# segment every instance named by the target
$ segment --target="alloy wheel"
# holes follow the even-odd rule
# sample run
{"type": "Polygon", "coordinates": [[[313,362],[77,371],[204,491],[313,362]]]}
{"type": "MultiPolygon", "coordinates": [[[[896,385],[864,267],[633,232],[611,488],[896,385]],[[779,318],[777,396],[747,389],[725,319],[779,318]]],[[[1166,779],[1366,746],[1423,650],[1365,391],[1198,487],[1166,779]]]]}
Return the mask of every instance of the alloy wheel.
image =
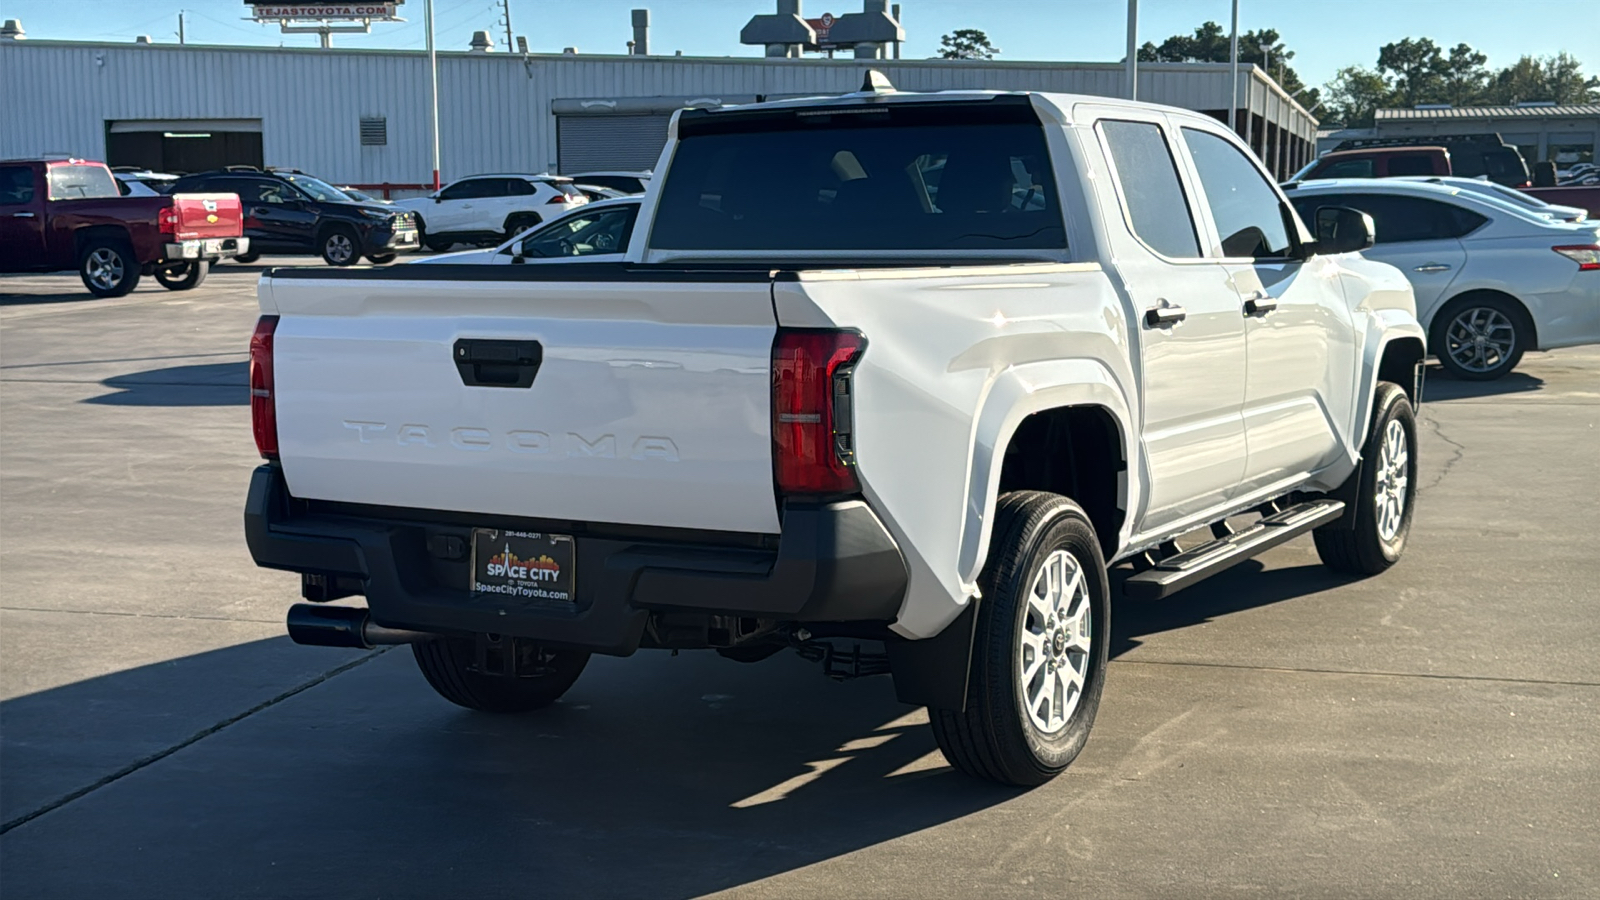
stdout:
{"type": "Polygon", "coordinates": [[[1445,349],[1452,361],[1466,371],[1480,374],[1492,371],[1504,365],[1516,348],[1517,338],[1514,322],[1500,311],[1489,307],[1472,307],[1460,311],[1451,321],[1445,332],[1445,349]]]}
{"type": "Polygon", "coordinates": [[[1056,550],[1046,558],[1035,575],[1026,600],[1027,604],[1018,633],[1018,663],[1019,695],[1032,723],[1044,734],[1053,734],[1063,730],[1081,701],[1088,676],[1092,629],[1092,607],[1087,579],[1076,557],[1064,550],[1056,550]]]}
{"type": "Polygon", "coordinates": [[[1402,528],[1409,484],[1409,451],[1405,429],[1399,420],[1391,420],[1386,427],[1377,462],[1374,496],[1374,509],[1378,533],[1383,542],[1393,542],[1402,528]]]}
{"type": "Polygon", "coordinates": [[[345,234],[337,232],[329,236],[326,243],[326,251],[329,259],[338,264],[343,264],[351,260],[354,254],[354,247],[352,242],[345,234]]]}
{"type": "Polygon", "coordinates": [[[103,247],[92,251],[86,262],[85,270],[91,282],[99,289],[109,291],[121,283],[125,273],[123,261],[120,254],[109,248],[103,247]]]}

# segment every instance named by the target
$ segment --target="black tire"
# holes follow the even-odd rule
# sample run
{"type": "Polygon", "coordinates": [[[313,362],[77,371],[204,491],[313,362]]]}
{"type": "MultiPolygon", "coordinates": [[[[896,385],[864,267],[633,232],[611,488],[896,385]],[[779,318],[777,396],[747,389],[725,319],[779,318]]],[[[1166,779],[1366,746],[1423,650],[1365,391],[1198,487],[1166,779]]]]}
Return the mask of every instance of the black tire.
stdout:
{"type": "Polygon", "coordinates": [[[177,291],[190,290],[199,286],[206,278],[211,265],[209,260],[193,260],[156,267],[154,274],[157,281],[168,290],[177,291]]]}
{"type": "MultiPolygon", "coordinates": [[[[937,746],[956,769],[975,777],[1016,786],[1043,784],[1064,770],[1084,748],[1093,724],[1103,688],[1110,631],[1108,578],[1099,542],[1085,513],[1074,501],[1059,495],[1030,490],[1003,494],[998,503],[989,558],[979,580],[981,590],[965,711],[928,710],[937,746]],[[1079,606],[1087,605],[1088,649],[1079,656],[1085,670],[1075,705],[1062,724],[1047,732],[1025,708],[1027,690],[1020,681],[1028,655],[1020,645],[1020,631],[1040,625],[1044,645],[1060,653],[1065,642],[1049,637],[1074,631],[1063,622],[1042,622],[1028,599],[1043,565],[1059,549],[1070,555],[1083,579],[1084,591],[1079,606]]],[[[1029,686],[1055,676],[1062,669],[1036,672],[1029,686]]],[[[1077,672],[1069,657],[1062,654],[1072,672],[1077,672]]],[[[1041,692],[1038,707],[1046,705],[1041,692]]]]}
{"type": "Polygon", "coordinates": [[[250,253],[239,254],[231,258],[232,262],[246,265],[253,264],[259,260],[260,254],[256,252],[248,252],[250,253]]]}
{"type": "MultiPolygon", "coordinates": [[[[446,700],[468,709],[498,713],[522,713],[542,708],[556,701],[571,687],[586,666],[589,656],[588,652],[565,650],[549,651],[530,645],[522,652],[537,654],[541,665],[534,675],[513,676],[484,674],[476,670],[476,643],[471,640],[442,637],[434,640],[418,642],[411,645],[418,666],[428,683],[446,700]]],[[[502,638],[511,653],[513,638],[502,638]]]]}
{"type": "Polygon", "coordinates": [[[325,262],[330,265],[343,267],[353,265],[361,261],[360,240],[354,229],[343,225],[330,228],[323,233],[317,245],[325,262]]]}
{"type": "Polygon", "coordinates": [[[1463,294],[1446,303],[1434,317],[1431,325],[1430,350],[1447,373],[1458,380],[1486,381],[1500,378],[1512,371],[1532,342],[1532,325],[1525,308],[1513,298],[1497,293],[1463,294]]]}
{"type": "Polygon", "coordinates": [[[130,245],[125,241],[112,238],[98,238],[90,241],[82,248],[78,261],[78,267],[82,281],[92,295],[102,298],[121,297],[131,292],[137,285],[141,277],[141,267],[130,245]]]}
{"type": "Polygon", "coordinates": [[[397,253],[382,253],[378,254],[368,254],[367,258],[372,264],[383,265],[393,262],[397,257],[397,253]]]}
{"type": "Polygon", "coordinates": [[[504,233],[502,241],[511,239],[526,230],[534,227],[542,222],[542,218],[536,213],[525,212],[512,214],[504,221],[504,233]]]}
{"type": "Polygon", "coordinates": [[[1348,484],[1338,493],[1355,498],[1356,510],[1352,527],[1338,522],[1315,529],[1313,537],[1321,561],[1337,572],[1366,576],[1378,574],[1395,565],[1403,552],[1414,515],[1417,480],[1417,432],[1413,408],[1403,389],[1394,383],[1380,382],[1375,393],[1371,429],[1363,448],[1362,463],[1351,476],[1357,484],[1348,484]],[[1404,441],[1405,461],[1396,464],[1391,457],[1386,468],[1385,444],[1391,440],[1391,423],[1396,423],[1404,441]],[[1400,512],[1391,526],[1378,513],[1379,491],[1401,500],[1400,512]],[[1404,474],[1404,484],[1398,486],[1395,475],[1404,474]]]}

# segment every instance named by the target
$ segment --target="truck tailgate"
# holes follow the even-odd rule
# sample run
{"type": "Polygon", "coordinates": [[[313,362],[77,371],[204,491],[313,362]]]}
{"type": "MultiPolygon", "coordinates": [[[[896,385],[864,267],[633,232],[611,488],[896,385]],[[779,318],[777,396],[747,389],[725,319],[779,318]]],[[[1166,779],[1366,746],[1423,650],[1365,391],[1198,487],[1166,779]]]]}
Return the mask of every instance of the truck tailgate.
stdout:
{"type": "Polygon", "coordinates": [[[290,491],[296,497],[416,508],[593,522],[768,533],[779,531],[772,471],[770,372],[775,323],[766,273],[722,281],[569,280],[584,266],[564,266],[554,282],[528,269],[418,267],[434,274],[413,279],[399,268],[361,278],[334,277],[313,269],[270,273],[261,282],[262,312],[281,315],[274,339],[275,394],[281,461],[290,491]]]}
{"type": "Polygon", "coordinates": [[[239,237],[243,234],[242,204],[238,195],[231,193],[188,193],[173,195],[172,202],[177,218],[174,236],[176,240],[185,240],[239,237]]]}

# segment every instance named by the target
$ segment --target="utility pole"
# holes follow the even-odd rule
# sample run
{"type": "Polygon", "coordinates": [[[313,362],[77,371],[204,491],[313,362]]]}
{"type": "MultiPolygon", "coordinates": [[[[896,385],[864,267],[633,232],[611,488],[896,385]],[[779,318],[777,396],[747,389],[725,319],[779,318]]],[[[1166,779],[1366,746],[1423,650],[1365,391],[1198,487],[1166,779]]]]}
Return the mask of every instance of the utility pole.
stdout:
{"type": "Polygon", "coordinates": [[[1138,0],[1128,0],[1126,73],[1128,85],[1128,99],[1137,101],[1137,36],[1138,0]]]}
{"type": "Polygon", "coordinates": [[[513,34],[510,12],[510,0],[500,0],[503,11],[503,20],[505,28],[506,40],[506,48],[507,52],[511,52],[514,45],[513,34]]]}
{"type": "Polygon", "coordinates": [[[440,146],[438,100],[438,75],[434,33],[434,7],[433,0],[424,0],[425,30],[431,80],[431,105],[433,185],[435,191],[440,190],[440,146]]]}
{"type": "Polygon", "coordinates": [[[1238,104],[1239,84],[1238,18],[1239,14],[1239,0],[1232,0],[1232,28],[1230,46],[1230,70],[1232,86],[1228,114],[1228,122],[1230,129],[1237,134],[1236,113],[1238,104]]]}
{"type": "Polygon", "coordinates": [[[185,10],[180,10],[178,14],[178,36],[179,44],[182,45],[186,43],[185,34],[185,10]]]}

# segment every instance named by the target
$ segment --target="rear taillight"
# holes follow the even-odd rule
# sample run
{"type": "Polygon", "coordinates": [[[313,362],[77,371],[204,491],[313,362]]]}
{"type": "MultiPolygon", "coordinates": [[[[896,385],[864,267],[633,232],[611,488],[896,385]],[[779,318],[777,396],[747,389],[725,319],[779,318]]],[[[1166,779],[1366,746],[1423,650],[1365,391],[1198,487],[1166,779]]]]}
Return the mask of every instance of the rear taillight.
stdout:
{"type": "Polygon", "coordinates": [[[263,458],[276,460],[279,456],[277,424],[275,415],[273,353],[274,332],[279,320],[275,314],[260,317],[250,342],[249,386],[252,423],[255,442],[263,458]]]}
{"type": "Polygon", "coordinates": [[[1600,270],[1600,245],[1591,244],[1589,245],[1572,245],[1551,247],[1554,251],[1573,260],[1578,263],[1580,271],[1600,270]]]}
{"type": "Polygon", "coordinates": [[[852,373],[867,341],[857,332],[822,329],[780,329],[775,339],[772,360],[772,389],[775,480],[780,493],[823,495],[853,493],[860,489],[855,470],[852,404],[853,396],[852,373]]]}
{"type": "Polygon", "coordinates": [[[163,234],[176,234],[179,220],[179,211],[175,205],[163,208],[158,215],[158,224],[159,232],[163,234]]]}
{"type": "Polygon", "coordinates": [[[557,195],[552,197],[546,204],[560,204],[564,205],[573,201],[573,199],[564,194],[558,193],[557,195]]]}

